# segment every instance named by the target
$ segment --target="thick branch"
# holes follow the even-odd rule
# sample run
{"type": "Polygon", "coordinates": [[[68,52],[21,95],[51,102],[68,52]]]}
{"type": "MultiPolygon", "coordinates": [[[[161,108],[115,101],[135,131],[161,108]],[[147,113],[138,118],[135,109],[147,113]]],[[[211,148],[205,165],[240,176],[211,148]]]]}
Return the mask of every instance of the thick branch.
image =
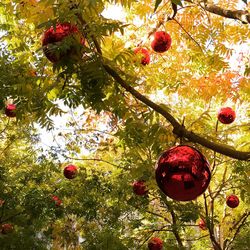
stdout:
{"type": "Polygon", "coordinates": [[[170,211],[172,219],[173,225],[173,230],[172,228],[173,234],[174,234],[176,239],[178,243],[179,248],[182,249],[183,247],[182,240],[177,229],[177,223],[176,216],[173,209],[171,208],[170,207],[170,211]]]}
{"type": "MultiPolygon", "coordinates": [[[[201,1],[200,5],[203,9],[209,12],[223,17],[241,21],[244,24],[249,24],[250,22],[250,13],[246,10],[230,10],[224,9],[216,5],[207,3],[202,3],[201,1]]],[[[193,3],[193,0],[184,0],[187,2],[193,3]]]]}
{"type": "Polygon", "coordinates": [[[213,142],[188,130],[183,126],[167,111],[164,108],[148,99],[148,98],[141,94],[123,80],[117,72],[108,65],[105,64],[104,67],[108,74],[112,76],[119,84],[129,92],[136,98],[145,104],[164,117],[170,122],[173,127],[173,133],[180,137],[186,138],[190,141],[201,145],[205,147],[227,156],[240,160],[244,160],[249,161],[250,159],[250,152],[244,152],[235,150],[228,146],[224,144],[213,142]]]}
{"type": "Polygon", "coordinates": [[[205,9],[205,10],[214,14],[219,15],[223,17],[224,17],[241,21],[243,24],[247,24],[250,23],[250,15],[248,11],[246,10],[227,10],[212,4],[207,4],[202,7],[205,9]]]}

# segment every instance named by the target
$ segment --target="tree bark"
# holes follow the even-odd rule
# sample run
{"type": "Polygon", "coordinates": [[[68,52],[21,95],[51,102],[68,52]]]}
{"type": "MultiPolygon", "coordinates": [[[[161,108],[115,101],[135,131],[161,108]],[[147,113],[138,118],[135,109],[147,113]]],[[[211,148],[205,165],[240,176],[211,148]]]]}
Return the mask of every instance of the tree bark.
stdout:
{"type": "MultiPolygon", "coordinates": [[[[201,1],[199,4],[203,9],[211,13],[227,18],[241,21],[244,24],[249,24],[250,22],[250,13],[246,10],[232,10],[224,9],[218,6],[213,4],[207,3],[207,1],[201,1]]],[[[184,0],[187,2],[192,3],[196,3],[192,1],[194,0],[184,0]]]]}
{"type": "Polygon", "coordinates": [[[201,145],[214,151],[230,157],[235,159],[249,161],[250,159],[250,152],[244,152],[235,150],[227,145],[211,141],[201,136],[196,134],[191,131],[189,131],[183,126],[167,111],[159,105],[153,102],[149,99],[140,93],[128,84],[121,77],[117,72],[108,65],[104,64],[103,66],[107,73],[115,80],[124,88],[129,92],[136,98],[160,114],[168,120],[174,128],[173,131],[174,134],[180,137],[185,138],[192,142],[197,143],[201,145]]]}
{"type": "Polygon", "coordinates": [[[232,19],[241,21],[243,24],[247,24],[250,23],[250,15],[248,11],[246,10],[230,10],[224,9],[218,6],[211,4],[203,4],[202,7],[207,11],[214,14],[219,15],[223,17],[229,18],[232,19]]]}

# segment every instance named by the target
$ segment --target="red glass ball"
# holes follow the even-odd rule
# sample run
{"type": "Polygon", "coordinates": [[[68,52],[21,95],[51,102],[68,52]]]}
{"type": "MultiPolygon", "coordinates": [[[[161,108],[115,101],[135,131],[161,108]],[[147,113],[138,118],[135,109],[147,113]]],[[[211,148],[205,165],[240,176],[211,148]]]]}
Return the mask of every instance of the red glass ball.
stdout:
{"type": "Polygon", "coordinates": [[[235,112],[232,108],[228,107],[223,107],[225,108],[221,108],[218,113],[218,119],[221,123],[225,124],[229,124],[233,122],[234,121],[236,117],[236,113],[235,112]]]}
{"type": "Polygon", "coordinates": [[[156,167],[156,179],[157,183],[160,188],[166,195],[175,200],[180,201],[189,201],[195,199],[205,191],[209,184],[211,177],[208,161],[206,159],[199,151],[192,147],[183,145],[182,145],[171,148],[163,153],[158,160],[156,167]]]}
{"type": "Polygon", "coordinates": [[[171,38],[169,34],[163,31],[158,31],[154,33],[154,39],[151,44],[152,49],[156,52],[161,53],[162,53],[166,51],[170,48],[172,42],[171,38]]]}
{"type": "Polygon", "coordinates": [[[202,219],[200,219],[198,225],[200,229],[205,230],[207,229],[206,222],[202,219]]]}
{"type": "Polygon", "coordinates": [[[141,64],[144,65],[148,65],[150,62],[150,55],[148,50],[147,49],[138,47],[139,48],[135,48],[134,51],[135,54],[140,54],[142,56],[141,60],[141,64]]]}
{"type": "Polygon", "coordinates": [[[60,206],[62,202],[59,198],[60,197],[54,195],[53,194],[52,199],[55,203],[56,206],[60,206]]]}
{"type": "Polygon", "coordinates": [[[228,196],[226,200],[226,204],[231,208],[236,208],[239,204],[239,198],[235,195],[231,194],[233,195],[228,196]]]}
{"type": "Polygon", "coordinates": [[[1,228],[1,232],[2,234],[6,234],[11,233],[14,229],[13,225],[11,224],[2,224],[1,228]]]}
{"type": "MultiPolygon", "coordinates": [[[[42,41],[43,51],[45,55],[51,62],[55,63],[59,61],[66,56],[74,52],[74,46],[70,46],[68,49],[64,49],[60,48],[61,43],[65,38],[75,34],[75,35],[80,32],[79,31],[76,25],[72,25],[69,23],[60,23],[55,26],[55,30],[53,26],[46,30],[43,36],[42,41]]],[[[80,40],[80,44],[84,44],[84,40],[82,37],[80,40]]]]}
{"type": "Polygon", "coordinates": [[[142,196],[146,194],[147,194],[148,191],[146,185],[145,186],[145,181],[135,181],[133,184],[133,190],[136,195],[142,196]]]}
{"type": "Polygon", "coordinates": [[[16,105],[14,104],[8,104],[5,109],[5,115],[9,117],[16,117],[16,105]]]}
{"type": "Polygon", "coordinates": [[[74,165],[69,165],[65,167],[64,170],[64,176],[68,179],[74,179],[76,177],[77,173],[77,167],[74,165]]]}
{"type": "Polygon", "coordinates": [[[163,242],[160,238],[156,237],[154,237],[150,239],[148,243],[148,248],[151,250],[161,250],[163,247],[163,242]]]}

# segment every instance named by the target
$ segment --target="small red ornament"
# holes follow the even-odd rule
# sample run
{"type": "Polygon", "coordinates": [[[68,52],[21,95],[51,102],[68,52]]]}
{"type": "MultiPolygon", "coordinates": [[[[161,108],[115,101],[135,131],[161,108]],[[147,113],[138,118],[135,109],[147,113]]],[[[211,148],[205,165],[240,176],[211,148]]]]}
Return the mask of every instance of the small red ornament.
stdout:
{"type": "MultiPolygon", "coordinates": [[[[51,62],[55,63],[59,61],[64,57],[68,55],[69,55],[75,51],[73,45],[69,48],[65,50],[61,50],[60,46],[63,40],[68,37],[74,35],[78,35],[79,31],[76,25],[72,25],[69,23],[60,23],[55,26],[55,30],[53,26],[46,30],[43,36],[42,41],[43,51],[45,55],[51,62]]],[[[84,40],[83,38],[79,38],[79,42],[84,45],[84,40]]]]}
{"type": "Polygon", "coordinates": [[[158,160],[156,167],[156,179],[157,183],[160,188],[166,195],[175,200],[180,201],[189,201],[195,199],[205,191],[209,184],[211,177],[208,160],[203,156],[200,152],[194,148],[189,146],[180,145],[171,148],[163,153],[158,160]]]}
{"type": "Polygon", "coordinates": [[[52,199],[55,203],[56,206],[60,206],[62,202],[59,198],[60,197],[54,195],[53,194],[52,199]]]}
{"type": "Polygon", "coordinates": [[[239,204],[239,198],[235,195],[231,194],[233,195],[228,196],[226,200],[226,204],[231,208],[236,208],[239,204]]]}
{"type": "Polygon", "coordinates": [[[148,191],[145,184],[145,181],[135,181],[133,184],[133,190],[136,195],[142,196],[146,194],[147,194],[148,191]]]}
{"type": "Polygon", "coordinates": [[[68,166],[64,168],[64,176],[68,179],[74,179],[76,177],[77,173],[77,167],[74,165],[68,165],[68,166]]]}
{"type": "Polygon", "coordinates": [[[161,53],[165,52],[166,51],[170,48],[172,40],[169,34],[163,31],[158,31],[154,33],[154,39],[151,44],[152,49],[156,52],[161,53]]]}
{"type": "Polygon", "coordinates": [[[236,117],[236,113],[235,112],[232,108],[228,107],[223,107],[225,108],[221,108],[218,113],[218,119],[221,123],[225,124],[229,124],[233,122],[234,121],[236,117]]]}
{"type": "Polygon", "coordinates": [[[5,109],[5,115],[9,117],[16,117],[16,105],[14,104],[8,104],[5,109]]]}
{"type": "Polygon", "coordinates": [[[156,237],[154,237],[150,239],[148,243],[148,248],[151,250],[161,250],[163,247],[163,242],[160,238],[156,237]]]}
{"type": "Polygon", "coordinates": [[[147,49],[138,47],[139,48],[135,48],[134,51],[135,54],[138,54],[142,56],[141,60],[141,64],[144,65],[148,65],[150,62],[150,55],[148,50],[147,49]]]}
{"type": "Polygon", "coordinates": [[[0,199],[0,207],[4,205],[3,204],[5,203],[5,200],[0,199]]]}
{"type": "Polygon", "coordinates": [[[200,228],[200,229],[205,230],[207,229],[206,222],[202,219],[200,219],[198,225],[200,228]]]}
{"type": "Polygon", "coordinates": [[[13,225],[11,224],[2,224],[1,228],[1,232],[2,234],[6,234],[11,233],[14,229],[13,225]]]}

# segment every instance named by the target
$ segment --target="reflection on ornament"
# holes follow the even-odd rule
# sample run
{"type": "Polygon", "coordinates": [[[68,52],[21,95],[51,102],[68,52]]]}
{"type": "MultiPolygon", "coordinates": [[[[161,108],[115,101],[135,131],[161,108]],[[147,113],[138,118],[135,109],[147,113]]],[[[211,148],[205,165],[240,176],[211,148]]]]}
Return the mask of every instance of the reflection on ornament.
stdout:
{"type": "Polygon", "coordinates": [[[76,51],[75,46],[76,48],[77,43],[83,45],[84,43],[84,39],[80,37],[79,31],[76,25],[72,25],[69,23],[59,23],[61,24],[57,24],[54,28],[53,26],[46,30],[43,36],[42,41],[43,51],[45,55],[51,62],[55,63],[59,61],[63,58],[70,55],[75,53],[76,51]],[[71,41],[66,44],[62,44],[63,40],[67,39],[71,36],[71,41]]]}
{"type": "Polygon", "coordinates": [[[202,219],[200,219],[198,225],[200,229],[205,230],[207,229],[206,222],[202,219]]]}
{"type": "Polygon", "coordinates": [[[218,113],[218,119],[221,123],[225,124],[229,124],[233,122],[235,120],[236,114],[234,110],[232,108],[228,107],[223,107],[225,108],[221,108],[218,113]]]}
{"type": "Polygon", "coordinates": [[[53,194],[52,199],[55,203],[56,206],[60,206],[62,202],[59,198],[60,197],[54,195],[53,194]]]}
{"type": "Polygon", "coordinates": [[[183,145],[182,145],[171,148],[161,154],[156,165],[156,180],[158,185],[163,192],[169,197],[175,200],[180,201],[189,201],[195,199],[205,191],[209,184],[211,177],[208,161],[206,159],[199,151],[192,147],[183,145]]]}
{"type": "Polygon", "coordinates": [[[161,53],[166,52],[170,47],[172,42],[171,38],[169,34],[163,31],[158,31],[154,33],[154,39],[151,44],[152,49],[156,52],[161,53]]]}
{"type": "Polygon", "coordinates": [[[239,198],[235,195],[231,194],[233,195],[228,196],[226,200],[226,204],[230,207],[232,208],[236,208],[239,204],[239,198]]]}
{"type": "Polygon", "coordinates": [[[160,238],[156,237],[154,237],[150,239],[148,243],[148,246],[149,250],[161,250],[163,247],[163,242],[160,238]]]}
{"type": "Polygon", "coordinates": [[[150,62],[150,55],[148,50],[147,49],[138,47],[139,48],[134,49],[134,53],[140,55],[141,57],[141,64],[144,65],[148,65],[150,62]]]}
{"type": "Polygon", "coordinates": [[[74,179],[76,177],[77,173],[77,167],[74,165],[69,165],[65,167],[64,170],[64,176],[68,179],[74,179]]]}
{"type": "Polygon", "coordinates": [[[16,117],[16,105],[14,104],[8,104],[5,109],[5,115],[9,117],[16,117]]]}
{"type": "Polygon", "coordinates": [[[133,190],[135,194],[141,196],[145,195],[148,191],[146,188],[145,181],[135,181],[133,184],[133,190]]]}
{"type": "Polygon", "coordinates": [[[1,229],[1,233],[3,234],[7,234],[11,233],[14,229],[13,225],[11,224],[5,223],[7,224],[2,224],[1,229]]]}

